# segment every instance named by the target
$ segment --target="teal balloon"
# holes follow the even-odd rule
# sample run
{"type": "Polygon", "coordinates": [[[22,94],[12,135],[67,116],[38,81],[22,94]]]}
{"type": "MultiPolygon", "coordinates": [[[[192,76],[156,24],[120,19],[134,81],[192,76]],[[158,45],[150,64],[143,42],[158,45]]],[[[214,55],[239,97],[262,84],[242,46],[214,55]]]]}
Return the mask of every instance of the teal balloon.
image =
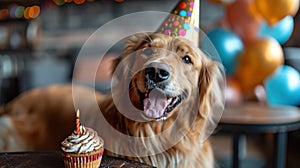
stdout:
{"type": "Polygon", "coordinates": [[[214,55],[215,51],[217,51],[217,52],[220,57],[222,63],[225,68],[226,75],[230,75],[234,72],[237,65],[237,57],[239,53],[243,50],[243,44],[241,40],[237,35],[230,31],[225,29],[219,28],[217,28],[207,33],[207,38],[202,38],[201,41],[201,48],[202,50],[210,55],[214,55]]]}
{"type": "Polygon", "coordinates": [[[287,16],[274,25],[269,25],[265,22],[262,22],[262,23],[259,29],[258,34],[259,37],[265,37],[265,36],[274,38],[281,44],[285,43],[291,36],[294,28],[294,20],[292,16],[287,16]]]}
{"type": "Polygon", "coordinates": [[[292,67],[291,67],[287,65],[282,65],[284,66],[279,67],[270,77],[266,79],[265,84],[267,99],[268,103],[272,105],[289,105],[296,106],[300,105],[300,75],[298,71],[292,67]]]}

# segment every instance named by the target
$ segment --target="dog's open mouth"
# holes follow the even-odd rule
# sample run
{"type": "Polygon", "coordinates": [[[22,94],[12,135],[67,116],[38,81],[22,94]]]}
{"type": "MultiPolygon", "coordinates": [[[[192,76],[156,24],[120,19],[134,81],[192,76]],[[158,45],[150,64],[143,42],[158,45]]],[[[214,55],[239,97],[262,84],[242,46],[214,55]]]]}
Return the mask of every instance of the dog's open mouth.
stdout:
{"type": "Polygon", "coordinates": [[[144,93],[143,94],[140,90],[139,92],[141,103],[143,106],[143,114],[148,118],[159,120],[163,119],[163,120],[167,118],[169,113],[178,106],[181,102],[183,98],[182,94],[180,94],[176,96],[171,96],[167,94],[164,93],[164,91],[158,88],[153,88],[155,89],[148,90],[144,93]]]}

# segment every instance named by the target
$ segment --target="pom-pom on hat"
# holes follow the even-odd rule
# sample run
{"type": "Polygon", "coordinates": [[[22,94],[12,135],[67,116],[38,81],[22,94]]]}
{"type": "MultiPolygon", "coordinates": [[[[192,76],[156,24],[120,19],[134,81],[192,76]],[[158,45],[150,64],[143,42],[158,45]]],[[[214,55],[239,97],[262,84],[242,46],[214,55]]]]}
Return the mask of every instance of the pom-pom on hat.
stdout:
{"type": "Polygon", "coordinates": [[[167,35],[174,36],[182,36],[188,39],[193,42],[198,46],[199,44],[199,31],[200,27],[199,24],[199,20],[200,14],[199,16],[200,8],[200,0],[180,0],[173,10],[172,10],[170,15],[166,18],[160,26],[158,30],[158,32],[160,32],[167,35]]]}

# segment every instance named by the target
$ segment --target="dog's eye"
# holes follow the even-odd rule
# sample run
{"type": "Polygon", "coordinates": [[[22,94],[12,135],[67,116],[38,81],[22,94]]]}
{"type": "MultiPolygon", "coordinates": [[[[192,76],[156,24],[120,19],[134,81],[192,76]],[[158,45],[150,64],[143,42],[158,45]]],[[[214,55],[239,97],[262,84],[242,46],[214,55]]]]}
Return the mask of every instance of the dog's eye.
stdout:
{"type": "Polygon", "coordinates": [[[149,48],[144,48],[143,50],[143,54],[147,56],[151,56],[153,53],[153,49],[148,47],[149,48]]]}
{"type": "Polygon", "coordinates": [[[185,55],[182,59],[183,62],[187,64],[192,64],[193,63],[190,57],[191,56],[185,55]]]}

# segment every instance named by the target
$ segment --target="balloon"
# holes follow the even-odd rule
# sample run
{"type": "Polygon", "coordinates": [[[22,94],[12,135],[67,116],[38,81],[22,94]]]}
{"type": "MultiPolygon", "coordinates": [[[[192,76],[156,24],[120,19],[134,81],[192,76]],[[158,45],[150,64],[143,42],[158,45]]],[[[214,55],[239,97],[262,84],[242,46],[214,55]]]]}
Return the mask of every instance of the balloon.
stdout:
{"type": "MultiPolygon", "coordinates": [[[[220,28],[217,28],[207,33],[207,36],[209,40],[210,40],[217,51],[225,68],[226,74],[231,75],[234,71],[237,63],[237,59],[236,59],[238,55],[243,49],[243,44],[241,40],[240,40],[238,36],[228,30],[220,28]]],[[[213,52],[211,48],[208,44],[207,40],[202,41],[202,49],[207,52],[210,56],[213,52]]]]}
{"type": "Polygon", "coordinates": [[[276,68],[283,64],[284,57],[283,55],[283,51],[280,45],[277,41],[272,38],[264,38],[260,39],[257,39],[245,45],[244,51],[239,55],[237,68],[234,76],[236,76],[241,85],[242,91],[245,93],[253,93],[254,88],[258,85],[263,83],[266,77],[270,75],[274,72],[276,68]]]}
{"type": "Polygon", "coordinates": [[[255,10],[266,20],[268,24],[272,25],[276,23],[285,17],[289,15],[294,16],[297,12],[299,8],[299,0],[254,0],[254,2],[255,10]]]}
{"type": "Polygon", "coordinates": [[[274,25],[270,26],[265,22],[262,23],[258,32],[258,36],[262,37],[265,36],[273,37],[274,38],[281,44],[285,43],[290,37],[292,34],[294,27],[294,20],[292,16],[287,16],[274,25]]]}
{"type": "Polygon", "coordinates": [[[259,29],[261,21],[261,20],[257,18],[252,14],[251,10],[251,6],[252,0],[238,0],[233,3],[227,6],[226,11],[225,17],[231,28],[233,32],[234,32],[244,41],[249,41],[255,38],[259,29]]]}
{"type": "Polygon", "coordinates": [[[243,96],[242,95],[241,89],[238,82],[233,78],[229,77],[227,77],[226,81],[225,94],[225,103],[228,104],[232,105],[237,104],[241,104],[243,100],[243,96]]]}
{"type": "Polygon", "coordinates": [[[285,65],[283,65],[277,69],[273,75],[266,79],[265,84],[267,96],[267,100],[269,104],[294,105],[296,105],[294,106],[300,105],[300,74],[293,68],[289,66],[285,65]]]}

